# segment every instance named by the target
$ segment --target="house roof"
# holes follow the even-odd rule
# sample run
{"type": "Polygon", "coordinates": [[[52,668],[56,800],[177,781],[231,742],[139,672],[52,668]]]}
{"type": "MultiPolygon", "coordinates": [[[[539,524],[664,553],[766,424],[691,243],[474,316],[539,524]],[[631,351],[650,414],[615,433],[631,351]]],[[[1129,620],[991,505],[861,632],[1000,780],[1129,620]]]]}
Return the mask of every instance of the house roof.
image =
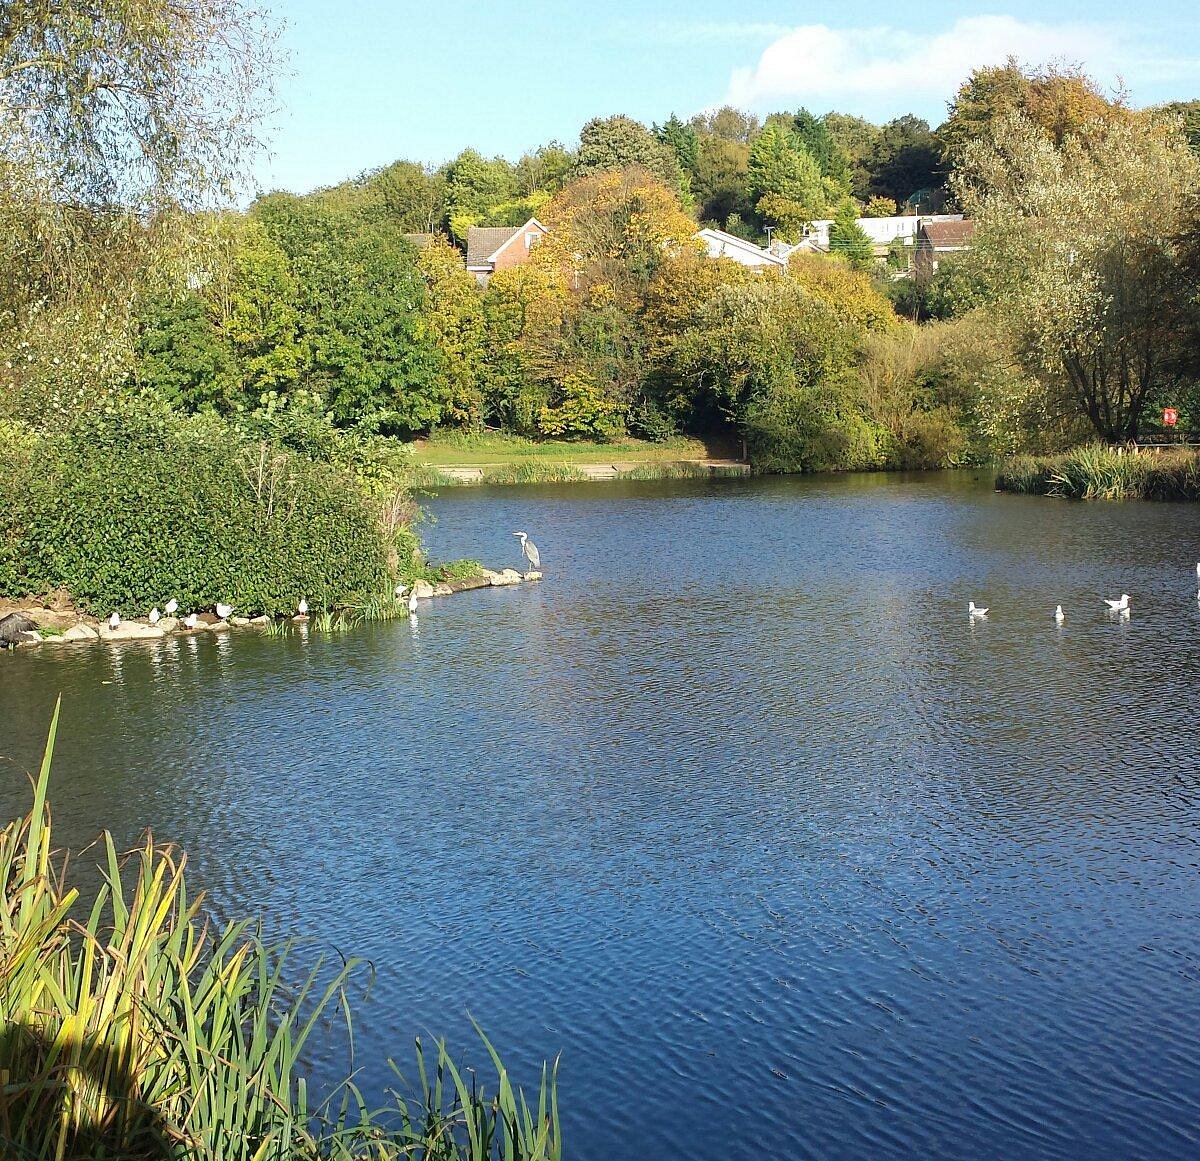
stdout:
{"type": "Polygon", "coordinates": [[[536,218],[532,218],[521,225],[514,227],[468,227],[466,266],[470,269],[487,269],[493,264],[500,251],[515,238],[532,228],[543,234],[549,231],[536,218]]]}
{"type": "Polygon", "coordinates": [[[934,221],[923,224],[921,232],[934,249],[948,248],[948,249],[965,247],[974,233],[975,223],[969,220],[958,220],[956,221],[934,221]]]}
{"type": "Polygon", "coordinates": [[[767,264],[784,265],[785,261],[777,255],[743,238],[709,227],[699,231],[693,236],[705,241],[709,245],[710,253],[715,249],[717,256],[723,256],[729,251],[736,251],[767,264]]]}
{"type": "Polygon", "coordinates": [[[467,268],[485,268],[491,266],[491,257],[493,253],[519,233],[523,227],[473,227],[468,228],[466,263],[467,268]]]}

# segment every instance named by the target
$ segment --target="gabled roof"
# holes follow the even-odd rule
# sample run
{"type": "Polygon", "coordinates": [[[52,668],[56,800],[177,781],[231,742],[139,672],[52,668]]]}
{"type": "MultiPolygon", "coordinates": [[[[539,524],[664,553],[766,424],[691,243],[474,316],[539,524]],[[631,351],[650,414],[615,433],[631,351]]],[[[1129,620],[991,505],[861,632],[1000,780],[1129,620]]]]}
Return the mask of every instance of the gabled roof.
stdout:
{"type": "Polygon", "coordinates": [[[730,251],[734,251],[768,264],[785,265],[784,259],[741,237],[710,227],[706,227],[697,232],[694,237],[704,241],[711,251],[716,250],[715,256],[723,256],[730,251]]]}
{"type": "Polygon", "coordinates": [[[516,238],[532,228],[545,235],[549,231],[535,217],[519,226],[513,227],[468,227],[466,265],[468,269],[488,269],[493,265],[500,252],[516,238]]]}
{"type": "Polygon", "coordinates": [[[926,222],[921,228],[921,233],[934,249],[946,249],[966,247],[974,233],[975,223],[969,220],[946,221],[926,222]]]}

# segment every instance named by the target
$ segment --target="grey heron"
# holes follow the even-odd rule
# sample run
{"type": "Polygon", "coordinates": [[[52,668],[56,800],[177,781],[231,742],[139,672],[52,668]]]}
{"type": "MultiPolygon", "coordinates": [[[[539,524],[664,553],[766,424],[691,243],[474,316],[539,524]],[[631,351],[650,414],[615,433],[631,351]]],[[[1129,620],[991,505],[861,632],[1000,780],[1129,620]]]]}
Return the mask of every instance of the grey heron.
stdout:
{"type": "Polygon", "coordinates": [[[513,535],[520,540],[522,550],[532,569],[540,569],[541,563],[540,558],[540,554],[535,544],[529,540],[527,533],[523,532],[514,532],[513,535]]]}

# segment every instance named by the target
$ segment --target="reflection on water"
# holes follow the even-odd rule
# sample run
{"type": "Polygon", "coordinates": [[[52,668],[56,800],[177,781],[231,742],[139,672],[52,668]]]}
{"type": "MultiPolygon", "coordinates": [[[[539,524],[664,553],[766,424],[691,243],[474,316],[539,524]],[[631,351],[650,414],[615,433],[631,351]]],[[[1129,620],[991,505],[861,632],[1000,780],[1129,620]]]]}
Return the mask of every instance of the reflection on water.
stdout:
{"type": "Polygon", "coordinates": [[[54,800],[59,837],[81,845],[104,823],[129,842],[144,825],[185,844],[219,914],[265,911],[273,928],[371,957],[380,977],[361,1010],[356,1049],[368,1089],[387,1083],[383,1057],[429,1029],[469,1046],[469,1009],[528,1081],[538,1060],[562,1052],[561,1091],[572,1157],[1196,1156],[1200,1135],[1200,926],[1200,740],[1195,716],[1200,618],[1194,591],[1200,510],[1176,505],[1075,505],[998,495],[962,475],[608,485],[455,492],[437,500],[429,537],[438,554],[517,564],[511,530],[527,527],[543,552],[545,582],[432,602],[415,618],[332,636],[198,638],[0,657],[1,806],[16,812],[56,694],[66,695],[54,800]],[[1133,617],[1108,619],[1102,597],[1131,592],[1133,617]],[[985,622],[967,618],[969,598],[992,609],[985,622]]]}

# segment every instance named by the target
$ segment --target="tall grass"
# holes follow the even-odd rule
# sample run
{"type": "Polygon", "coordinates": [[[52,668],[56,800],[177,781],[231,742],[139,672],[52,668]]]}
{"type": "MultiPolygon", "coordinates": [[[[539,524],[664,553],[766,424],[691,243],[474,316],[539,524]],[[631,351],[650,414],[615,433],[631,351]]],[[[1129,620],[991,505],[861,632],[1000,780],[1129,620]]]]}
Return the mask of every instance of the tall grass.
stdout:
{"type": "Polygon", "coordinates": [[[255,926],[243,921],[215,930],[200,918],[200,898],[188,894],[184,856],[148,836],[137,850],[122,858],[108,833],[101,838],[103,885],[91,906],[81,913],[79,889],[66,885],[66,861],[52,854],[52,827],[47,795],[58,717],[56,708],[29,813],[0,832],[0,1155],[18,1161],[57,1161],[85,1157],[111,1161],[399,1161],[559,1161],[561,1150],[554,1072],[544,1070],[535,1107],[513,1086],[496,1052],[484,1041],[497,1081],[494,1095],[456,1066],[441,1041],[432,1056],[417,1042],[416,1079],[401,1086],[393,1109],[372,1113],[349,1081],[320,1103],[312,1103],[299,1062],[307,1041],[326,1019],[338,1016],[352,1033],[346,988],[357,966],[353,961],[296,974],[290,947],[267,946],[255,926]]]}
{"type": "Polygon", "coordinates": [[[1102,445],[1088,445],[1060,455],[1041,457],[1017,457],[1004,463],[997,476],[996,487],[1002,491],[1083,499],[1119,500],[1139,499],[1189,501],[1200,499],[1200,454],[1189,450],[1147,451],[1135,453],[1102,445]]]}

